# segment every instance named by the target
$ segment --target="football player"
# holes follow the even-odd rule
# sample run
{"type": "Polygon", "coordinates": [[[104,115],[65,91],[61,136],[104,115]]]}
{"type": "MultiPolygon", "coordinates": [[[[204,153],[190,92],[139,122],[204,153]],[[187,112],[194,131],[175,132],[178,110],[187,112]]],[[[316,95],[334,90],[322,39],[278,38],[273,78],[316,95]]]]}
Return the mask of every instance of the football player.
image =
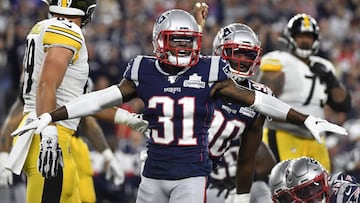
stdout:
{"type": "MultiPolygon", "coordinates": [[[[205,201],[206,182],[212,166],[208,150],[208,131],[213,115],[216,98],[222,98],[234,103],[244,104],[268,116],[306,126],[317,138],[321,131],[333,131],[343,134],[347,134],[344,129],[325,120],[302,114],[294,110],[288,105],[273,97],[258,91],[237,87],[233,79],[228,78],[228,64],[218,56],[200,56],[202,34],[194,17],[186,11],[178,9],[172,9],[165,12],[158,17],[153,28],[153,42],[155,57],[139,55],[130,61],[124,74],[124,78],[119,84],[78,97],[70,102],[50,113],[45,113],[35,120],[13,132],[13,136],[31,129],[36,128],[35,132],[43,132],[48,124],[55,121],[80,117],[90,115],[103,109],[117,105],[136,97],[141,98],[145,105],[144,118],[149,124],[148,156],[145,163],[137,198],[138,203],[146,202],[171,203],[181,202],[196,203],[205,201]]],[[[247,199],[247,195],[242,196],[239,194],[238,199],[247,199]]]]}
{"type": "MultiPolygon", "coordinates": [[[[351,101],[349,93],[339,81],[336,77],[334,65],[330,61],[316,55],[320,45],[320,31],[316,20],[308,14],[302,13],[294,16],[289,20],[284,30],[284,38],[288,46],[288,51],[273,51],[266,54],[262,57],[260,68],[260,75],[259,82],[265,84],[270,87],[278,98],[293,106],[297,110],[317,117],[324,118],[324,107],[326,104],[336,111],[341,112],[349,111],[351,107],[351,101]]],[[[263,139],[270,147],[278,161],[305,156],[312,157],[319,161],[329,171],[331,171],[331,167],[329,155],[324,141],[319,144],[308,131],[296,125],[275,120],[266,123],[263,139]]]]}

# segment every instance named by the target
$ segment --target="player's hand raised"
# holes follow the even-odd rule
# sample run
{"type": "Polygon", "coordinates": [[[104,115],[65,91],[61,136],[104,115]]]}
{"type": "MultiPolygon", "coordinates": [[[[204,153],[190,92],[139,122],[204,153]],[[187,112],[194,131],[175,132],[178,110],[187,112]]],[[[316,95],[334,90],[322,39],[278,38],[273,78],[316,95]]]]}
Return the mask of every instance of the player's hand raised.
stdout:
{"type": "Polygon", "coordinates": [[[331,132],[337,134],[343,135],[347,135],[348,134],[345,128],[342,127],[338,125],[331,123],[326,120],[319,118],[315,118],[315,117],[311,115],[309,116],[308,116],[304,122],[305,127],[309,130],[317,141],[318,143],[322,143],[322,138],[321,140],[320,134],[324,132],[331,132]]]}

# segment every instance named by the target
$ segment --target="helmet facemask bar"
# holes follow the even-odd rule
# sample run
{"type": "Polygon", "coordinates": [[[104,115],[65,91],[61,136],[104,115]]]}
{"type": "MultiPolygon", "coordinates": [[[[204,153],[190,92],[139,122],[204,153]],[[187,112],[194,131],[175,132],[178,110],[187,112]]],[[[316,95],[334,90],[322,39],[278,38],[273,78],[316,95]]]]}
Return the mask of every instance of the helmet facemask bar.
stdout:
{"type": "Polygon", "coordinates": [[[171,30],[162,30],[158,35],[155,41],[156,45],[155,44],[156,49],[155,52],[158,59],[163,63],[179,67],[188,67],[197,64],[199,57],[202,35],[200,32],[184,30],[179,30],[175,31],[171,30]]]}
{"type": "Polygon", "coordinates": [[[257,46],[252,46],[242,43],[244,44],[232,43],[227,43],[220,45],[218,48],[222,50],[221,55],[225,60],[229,62],[232,74],[234,74],[242,78],[248,78],[255,74],[259,64],[260,64],[261,50],[261,48],[257,46]]]}
{"type": "Polygon", "coordinates": [[[293,198],[299,200],[297,201],[306,202],[317,202],[321,201],[325,199],[327,203],[329,199],[330,189],[330,187],[328,183],[328,175],[326,171],[324,171],[319,175],[317,176],[313,179],[298,186],[296,186],[290,189],[290,193],[293,198]]]}
{"type": "Polygon", "coordinates": [[[292,196],[287,189],[285,189],[283,190],[278,193],[273,195],[272,198],[273,202],[276,203],[288,203],[293,202],[293,200],[292,196]]]}
{"type": "Polygon", "coordinates": [[[88,23],[92,20],[93,15],[96,5],[96,4],[89,6],[84,16],[82,16],[81,21],[81,27],[85,26],[88,23]]]}

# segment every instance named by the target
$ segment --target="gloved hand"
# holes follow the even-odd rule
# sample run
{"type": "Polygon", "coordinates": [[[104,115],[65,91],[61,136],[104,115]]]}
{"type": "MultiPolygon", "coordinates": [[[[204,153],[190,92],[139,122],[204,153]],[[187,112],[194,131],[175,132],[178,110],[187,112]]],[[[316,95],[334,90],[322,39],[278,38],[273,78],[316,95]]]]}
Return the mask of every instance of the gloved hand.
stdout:
{"type": "Polygon", "coordinates": [[[222,193],[222,192],[226,191],[225,195],[225,199],[227,198],[230,192],[231,191],[236,188],[235,177],[231,177],[227,176],[226,178],[220,180],[218,179],[213,179],[210,183],[208,187],[211,189],[216,189],[218,190],[217,197],[219,197],[222,193]]]}
{"type": "Polygon", "coordinates": [[[310,66],[310,70],[319,77],[321,81],[326,83],[328,89],[332,88],[337,87],[341,84],[333,73],[331,69],[327,67],[322,63],[318,62],[312,62],[310,66]]]}
{"type": "Polygon", "coordinates": [[[119,185],[123,184],[123,183],[125,179],[125,174],[123,169],[119,163],[120,163],[119,160],[116,159],[113,153],[110,149],[107,149],[103,151],[102,154],[105,159],[105,161],[109,164],[107,167],[105,177],[108,180],[113,179],[114,184],[118,186],[119,185]]]}
{"type": "Polygon", "coordinates": [[[205,27],[206,19],[208,15],[208,10],[209,6],[206,3],[202,2],[204,3],[197,2],[194,6],[193,11],[192,9],[192,14],[196,20],[199,26],[201,32],[204,27],[205,27]]]}
{"type": "Polygon", "coordinates": [[[144,121],[141,114],[130,113],[129,111],[128,111],[121,108],[118,108],[115,115],[114,122],[115,123],[120,124],[124,124],[128,126],[133,129],[142,133],[146,133],[148,129],[148,123],[145,119],[144,121]]]}
{"type": "Polygon", "coordinates": [[[29,130],[36,129],[35,132],[35,134],[40,134],[45,127],[47,127],[52,120],[51,116],[49,113],[45,113],[43,114],[35,120],[31,121],[32,122],[27,123],[13,132],[12,131],[11,136],[15,136],[19,135],[20,136],[29,130]]]}
{"type": "Polygon", "coordinates": [[[5,152],[0,152],[0,188],[5,188],[13,184],[13,176],[12,172],[4,168],[5,163],[9,155],[9,153],[5,152]]]}
{"type": "Polygon", "coordinates": [[[318,143],[322,144],[322,140],[320,136],[320,133],[325,132],[331,132],[337,134],[343,135],[347,135],[348,134],[345,128],[342,127],[338,125],[331,123],[326,120],[319,118],[315,118],[314,116],[310,115],[309,115],[304,122],[305,127],[310,131],[318,143]]]}
{"type": "Polygon", "coordinates": [[[59,147],[58,142],[58,132],[56,126],[49,125],[44,128],[41,133],[40,151],[38,161],[38,169],[42,176],[49,179],[50,178],[57,176],[59,169],[59,167],[64,167],[61,148],[59,147]]]}

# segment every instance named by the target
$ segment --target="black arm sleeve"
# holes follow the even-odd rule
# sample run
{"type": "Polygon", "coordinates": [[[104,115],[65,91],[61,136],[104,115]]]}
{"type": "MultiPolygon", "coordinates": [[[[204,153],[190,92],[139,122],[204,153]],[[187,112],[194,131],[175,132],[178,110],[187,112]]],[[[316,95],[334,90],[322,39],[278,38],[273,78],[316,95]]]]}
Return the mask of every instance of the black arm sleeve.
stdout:
{"type": "Polygon", "coordinates": [[[350,111],[351,107],[351,97],[349,92],[347,92],[347,94],[345,98],[342,102],[338,103],[334,101],[330,95],[329,95],[327,103],[333,110],[340,112],[346,112],[350,111]]]}

